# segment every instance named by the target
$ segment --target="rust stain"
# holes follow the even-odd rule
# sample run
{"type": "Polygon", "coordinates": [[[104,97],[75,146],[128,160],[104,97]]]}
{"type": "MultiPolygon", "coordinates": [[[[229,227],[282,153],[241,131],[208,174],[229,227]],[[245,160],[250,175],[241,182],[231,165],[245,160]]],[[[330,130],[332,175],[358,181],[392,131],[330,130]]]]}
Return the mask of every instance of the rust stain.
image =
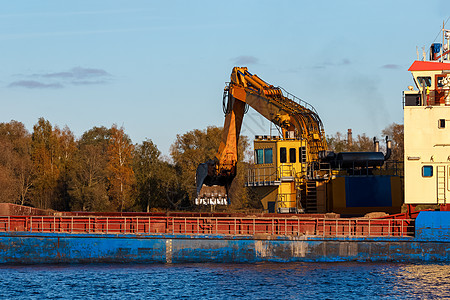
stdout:
{"type": "Polygon", "coordinates": [[[57,240],[57,258],[60,258],[61,257],[60,252],[60,237],[58,237],[57,240]]]}

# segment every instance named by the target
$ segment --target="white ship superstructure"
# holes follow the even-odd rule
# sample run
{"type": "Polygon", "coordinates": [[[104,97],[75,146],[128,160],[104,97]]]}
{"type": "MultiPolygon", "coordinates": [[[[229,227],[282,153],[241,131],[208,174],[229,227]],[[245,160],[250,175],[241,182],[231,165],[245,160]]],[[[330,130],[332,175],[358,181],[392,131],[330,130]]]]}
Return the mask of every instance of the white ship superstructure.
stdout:
{"type": "Polygon", "coordinates": [[[412,205],[422,204],[445,205],[450,201],[450,65],[449,43],[450,31],[443,28],[443,43],[433,43],[430,48],[429,60],[415,61],[408,70],[412,73],[416,88],[410,86],[408,91],[404,91],[404,137],[405,155],[404,159],[405,165],[405,203],[412,205]]]}

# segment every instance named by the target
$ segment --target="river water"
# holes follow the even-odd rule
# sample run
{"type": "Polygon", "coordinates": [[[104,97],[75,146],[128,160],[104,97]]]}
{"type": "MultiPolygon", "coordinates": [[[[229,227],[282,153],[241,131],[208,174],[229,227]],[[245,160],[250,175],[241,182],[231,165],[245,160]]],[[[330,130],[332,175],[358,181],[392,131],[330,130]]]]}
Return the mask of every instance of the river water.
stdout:
{"type": "Polygon", "coordinates": [[[143,265],[49,265],[27,266],[0,266],[0,299],[159,299],[165,298],[226,299],[363,299],[385,298],[392,299],[450,299],[450,264],[359,263],[301,263],[215,264],[143,265]]]}

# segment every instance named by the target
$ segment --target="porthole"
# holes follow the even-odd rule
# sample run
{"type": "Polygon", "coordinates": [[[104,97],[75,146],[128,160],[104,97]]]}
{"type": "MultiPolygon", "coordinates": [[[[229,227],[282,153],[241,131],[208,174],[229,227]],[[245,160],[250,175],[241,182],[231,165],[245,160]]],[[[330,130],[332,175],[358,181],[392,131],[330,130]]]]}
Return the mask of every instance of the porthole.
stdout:
{"type": "Polygon", "coordinates": [[[433,175],[433,166],[423,166],[422,169],[422,176],[425,177],[432,177],[433,175]]]}

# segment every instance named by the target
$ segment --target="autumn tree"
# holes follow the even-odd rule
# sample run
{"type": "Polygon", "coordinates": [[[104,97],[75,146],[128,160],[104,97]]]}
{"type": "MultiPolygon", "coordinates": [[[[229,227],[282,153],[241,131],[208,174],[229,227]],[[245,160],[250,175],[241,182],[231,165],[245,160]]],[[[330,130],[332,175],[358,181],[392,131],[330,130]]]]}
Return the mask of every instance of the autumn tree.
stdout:
{"type": "Polygon", "coordinates": [[[30,202],[29,193],[32,184],[33,173],[30,154],[31,136],[29,132],[25,128],[24,124],[16,121],[12,121],[8,123],[0,123],[0,202],[10,202],[23,205],[30,202]]]}
{"type": "Polygon", "coordinates": [[[351,141],[352,142],[348,141],[347,135],[345,135],[340,132],[336,132],[335,134],[327,137],[328,149],[337,153],[340,152],[370,152],[374,150],[373,139],[369,138],[365,133],[359,134],[355,137],[353,137],[351,141]]]}
{"type": "Polygon", "coordinates": [[[14,166],[13,165],[12,160],[14,156],[14,151],[12,146],[10,142],[4,139],[0,140],[0,202],[13,202],[17,199],[18,191],[18,183],[14,175],[13,170],[14,166]]]}
{"type": "Polygon", "coordinates": [[[329,135],[327,136],[327,140],[328,150],[330,150],[336,152],[343,152],[348,147],[348,143],[347,141],[341,132],[337,132],[333,135],[329,135]]]}
{"type": "Polygon", "coordinates": [[[156,206],[161,192],[158,189],[158,175],[160,164],[160,157],[161,153],[153,142],[149,139],[148,139],[135,146],[133,158],[133,169],[136,180],[136,204],[141,206],[141,210],[145,210],[149,212],[151,206],[156,206]]]}
{"type": "MultiPolygon", "coordinates": [[[[176,167],[179,168],[181,176],[180,181],[180,185],[192,202],[196,195],[196,189],[195,176],[198,165],[214,158],[222,138],[222,128],[213,126],[209,126],[206,130],[200,130],[198,129],[190,131],[182,135],[177,135],[176,141],[171,147],[171,156],[176,167]]],[[[233,201],[241,201],[246,193],[243,186],[243,175],[242,182],[238,183],[236,179],[236,188],[230,189],[230,195],[234,193],[233,201]]],[[[242,161],[249,144],[247,137],[241,136],[239,142],[239,160],[242,161]]],[[[245,166],[238,163],[238,174],[241,166],[245,166]]]]}
{"type": "Polygon", "coordinates": [[[54,130],[54,134],[56,138],[58,150],[59,170],[59,175],[57,181],[56,193],[57,195],[57,200],[53,208],[59,210],[70,210],[70,193],[69,195],[68,190],[70,179],[70,171],[73,167],[74,158],[76,154],[77,150],[75,139],[74,135],[68,127],[69,126],[65,126],[62,130],[55,126],[54,130]]]}
{"type": "Polygon", "coordinates": [[[111,202],[117,210],[121,211],[130,209],[133,205],[132,190],[134,182],[134,176],[132,166],[133,145],[129,137],[125,133],[123,128],[118,128],[114,124],[110,130],[111,133],[108,145],[108,163],[107,168],[109,172],[109,194],[111,202]]]}
{"type": "Polygon", "coordinates": [[[158,193],[159,193],[158,199],[161,206],[167,208],[178,210],[182,206],[187,207],[185,206],[190,206],[189,202],[188,197],[183,187],[184,177],[181,169],[174,165],[166,161],[160,161],[159,164],[158,170],[156,174],[156,181],[155,181],[158,193]],[[185,200],[187,200],[187,205],[186,205],[185,200]]]}
{"type": "Polygon", "coordinates": [[[36,177],[34,181],[33,198],[33,206],[41,208],[50,208],[53,206],[53,202],[57,196],[56,192],[57,182],[60,170],[59,158],[60,156],[56,135],[53,130],[51,123],[43,118],[40,118],[33,128],[31,148],[31,154],[34,170],[36,177]]]}
{"type": "Polygon", "coordinates": [[[222,128],[214,126],[210,126],[205,130],[196,129],[183,134],[178,134],[176,137],[176,141],[170,146],[170,152],[173,162],[180,170],[181,175],[180,182],[181,186],[190,199],[195,199],[196,195],[196,191],[195,176],[198,165],[214,158],[221,140],[222,128]]]}
{"type": "MultiPolygon", "coordinates": [[[[18,193],[17,188],[17,183],[11,171],[11,170],[4,166],[0,165],[0,202],[4,202],[13,203],[15,202],[17,193],[18,193]]],[[[1,150],[0,155],[3,154],[1,150]]]]}
{"type": "Polygon", "coordinates": [[[68,192],[71,197],[70,206],[70,210],[93,211],[109,211],[113,210],[108,195],[108,173],[107,169],[108,161],[108,147],[111,131],[105,127],[94,127],[83,134],[78,141],[74,159],[69,175],[68,192]]]}
{"type": "Polygon", "coordinates": [[[390,138],[392,142],[392,153],[390,159],[390,160],[397,161],[403,161],[404,159],[404,129],[403,124],[392,123],[392,124],[383,129],[382,133],[384,136],[388,136],[389,140],[390,138]]]}
{"type": "Polygon", "coordinates": [[[66,126],[62,131],[57,127],[53,128],[50,122],[41,118],[35,126],[32,136],[21,122],[0,123],[0,185],[7,184],[7,188],[1,188],[0,194],[9,193],[10,201],[21,205],[28,204],[44,208],[66,209],[68,199],[65,178],[61,175],[66,173],[71,156],[75,148],[74,136],[66,126]]]}

